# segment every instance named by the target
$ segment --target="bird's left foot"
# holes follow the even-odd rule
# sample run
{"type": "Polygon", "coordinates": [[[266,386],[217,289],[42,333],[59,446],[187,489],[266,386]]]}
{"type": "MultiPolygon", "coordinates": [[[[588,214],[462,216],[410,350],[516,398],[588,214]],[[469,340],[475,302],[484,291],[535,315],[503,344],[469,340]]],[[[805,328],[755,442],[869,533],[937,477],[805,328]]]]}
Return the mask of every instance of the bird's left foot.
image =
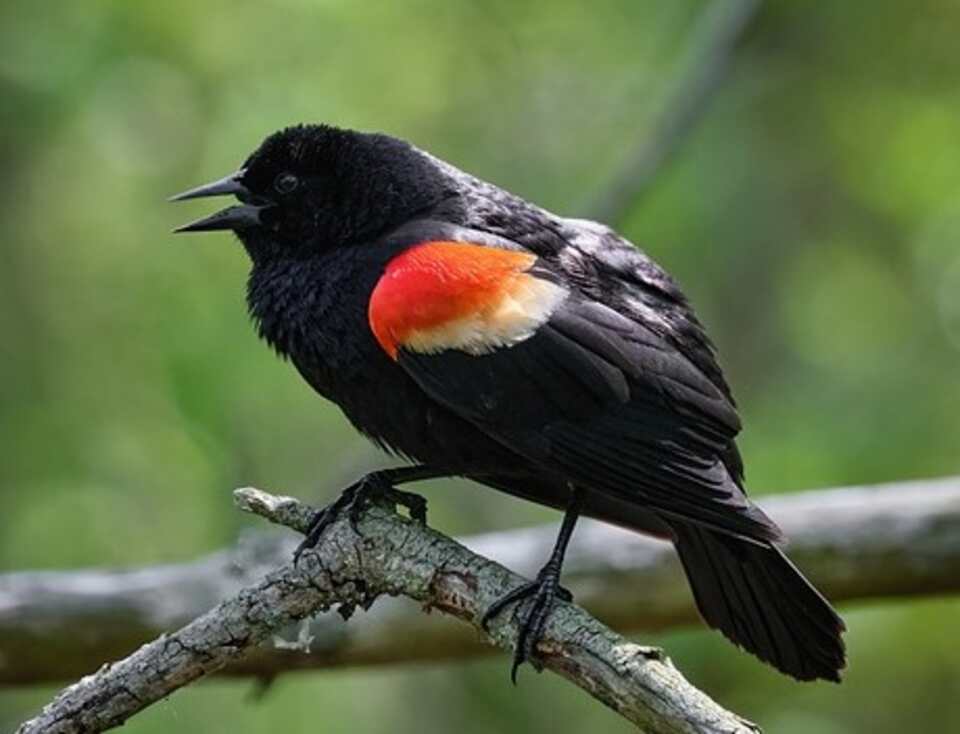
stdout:
{"type": "Polygon", "coordinates": [[[559,584],[559,569],[548,563],[539,573],[536,580],[522,585],[511,591],[493,603],[486,611],[481,619],[481,626],[486,630],[489,622],[511,604],[521,602],[515,613],[519,616],[519,631],[514,653],[511,671],[511,680],[515,685],[518,668],[525,662],[529,662],[538,672],[542,671],[542,666],[539,661],[536,648],[542,637],[549,615],[558,599],[564,602],[572,602],[573,598],[571,592],[559,584]]]}
{"type": "Polygon", "coordinates": [[[422,496],[396,489],[391,482],[390,478],[379,472],[373,472],[365,476],[344,490],[338,499],[314,514],[303,540],[294,552],[295,564],[303,552],[316,546],[325,530],[339,518],[343,512],[347,512],[353,530],[359,534],[358,524],[364,512],[371,504],[386,503],[407,508],[411,518],[422,524],[426,524],[427,502],[422,496]]]}

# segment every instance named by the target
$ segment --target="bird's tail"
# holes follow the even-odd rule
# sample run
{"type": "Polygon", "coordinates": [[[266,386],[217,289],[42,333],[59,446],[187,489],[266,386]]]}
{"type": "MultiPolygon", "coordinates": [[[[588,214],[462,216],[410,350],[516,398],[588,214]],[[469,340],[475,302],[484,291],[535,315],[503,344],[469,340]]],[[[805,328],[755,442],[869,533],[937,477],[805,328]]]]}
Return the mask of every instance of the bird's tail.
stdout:
{"type": "Polygon", "coordinates": [[[801,680],[824,679],[838,682],[845,663],[845,650],[841,634],[846,629],[842,620],[827,601],[776,546],[733,537],[693,524],[671,522],[678,552],[692,588],[699,611],[708,625],[721,631],[728,639],[785,673],[801,680]]]}

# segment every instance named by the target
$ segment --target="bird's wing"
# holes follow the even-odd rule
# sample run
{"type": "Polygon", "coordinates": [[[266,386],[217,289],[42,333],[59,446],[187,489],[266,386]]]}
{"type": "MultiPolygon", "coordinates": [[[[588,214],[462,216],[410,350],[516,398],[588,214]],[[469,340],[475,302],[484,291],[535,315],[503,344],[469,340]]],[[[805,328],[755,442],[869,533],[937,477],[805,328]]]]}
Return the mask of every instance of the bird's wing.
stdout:
{"type": "Polygon", "coordinates": [[[415,232],[416,244],[400,250],[387,265],[370,298],[367,320],[380,347],[431,397],[548,472],[559,474],[576,484],[726,532],[765,541],[780,538],[778,528],[749,501],[722,461],[740,427],[732,402],[688,357],[641,321],[627,317],[593,299],[540,258],[512,243],[463,230],[421,228],[415,232]]]}
{"type": "MultiPolygon", "coordinates": [[[[587,295],[635,321],[643,323],[679,352],[720,391],[734,408],[734,399],[717,360],[715,348],[676,281],[657,263],[636,246],[607,225],[585,219],[561,219],[563,226],[555,229],[556,235],[553,247],[547,247],[543,254],[584,289],[587,295]]],[[[731,441],[722,456],[725,465],[734,480],[743,489],[743,463],[736,443],[731,441]]]]}

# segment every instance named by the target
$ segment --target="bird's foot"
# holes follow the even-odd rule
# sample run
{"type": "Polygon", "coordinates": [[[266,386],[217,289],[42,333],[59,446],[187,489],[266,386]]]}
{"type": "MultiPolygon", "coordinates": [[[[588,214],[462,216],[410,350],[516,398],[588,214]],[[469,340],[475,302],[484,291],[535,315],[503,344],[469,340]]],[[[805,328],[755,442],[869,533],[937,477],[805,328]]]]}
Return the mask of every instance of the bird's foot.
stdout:
{"type": "Polygon", "coordinates": [[[536,647],[542,637],[549,615],[557,599],[568,603],[574,601],[571,592],[559,584],[559,570],[548,564],[539,573],[536,580],[517,587],[493,603],[485,612],[481,620],[481,626],[487,630],[490,621],[510,605],[516,602],[522,602],[515,611],[519,624],[519,631],[514,653],[511,671],[511,681],[516,684],[518,668],[525,662],[529,662],[537,672],[542,671],[542,666],[538,660],[536,647]]]}
{"type": "Polygon", "coordinates": [[[347,512],[353,531],[359,534],[358,524],[365,510],[372,504],[391,504],[395,510],[398,505],[407,509],[412,519],[421,524],[426,524],[427,502],[422,496],[396,489],[387,476],[373,471],[345,489],[335,501],[315,513],[306,532],[305,537],[294,552],[295,564],[303,552],[316,546],[325,530],[339,518],[343,512],[347,512]]]}

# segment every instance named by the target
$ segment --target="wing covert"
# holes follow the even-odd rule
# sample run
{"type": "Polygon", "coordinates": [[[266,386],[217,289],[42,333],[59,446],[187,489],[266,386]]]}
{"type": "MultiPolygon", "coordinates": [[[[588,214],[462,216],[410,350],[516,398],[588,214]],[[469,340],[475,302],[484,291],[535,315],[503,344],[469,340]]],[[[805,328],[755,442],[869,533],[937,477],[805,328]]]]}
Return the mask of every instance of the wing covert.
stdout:
{"type": "Polygon", "coordinates": [[[374,292],[369,313],[371,327],[380,344],[430,397],[548,472],[554,471],[585,487],[734,534],[761,540],[777,539],[780,531],[748,500],[725,463],[740,425],[734,406],[722,390],[660,333],[586,296],[530,253],[492,248],[484,244],[424,242],[395,257],[374,292]]]}

